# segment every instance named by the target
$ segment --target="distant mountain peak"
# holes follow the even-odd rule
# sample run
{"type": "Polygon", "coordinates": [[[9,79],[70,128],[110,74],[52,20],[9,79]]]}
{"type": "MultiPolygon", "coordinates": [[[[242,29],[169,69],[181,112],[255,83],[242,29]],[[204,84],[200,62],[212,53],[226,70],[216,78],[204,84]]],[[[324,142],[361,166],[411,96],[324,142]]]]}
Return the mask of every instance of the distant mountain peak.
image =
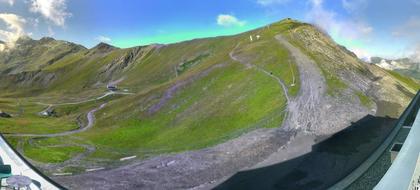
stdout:
{"type": "Polygon", "coordinates": [[[105,53],[113,50],[118,49],[118,48],[109,44],[102,42],[100,42],[100,43],[91,49],[91,52],[101,53],[105,53]]]}
{"type": "Polygon", "coordinates": [[[56,41],[54,38],[50,37],[43,37],[38,41],[43,42],[47,42],[56,41]]]}
{"type": "Polygon", "coordinates": [[[16,43],[27,42],[28,41],[32,41],[34,40],[30,37],[26,35],[22,36],[20,36],[16,41],[16,43]]]}

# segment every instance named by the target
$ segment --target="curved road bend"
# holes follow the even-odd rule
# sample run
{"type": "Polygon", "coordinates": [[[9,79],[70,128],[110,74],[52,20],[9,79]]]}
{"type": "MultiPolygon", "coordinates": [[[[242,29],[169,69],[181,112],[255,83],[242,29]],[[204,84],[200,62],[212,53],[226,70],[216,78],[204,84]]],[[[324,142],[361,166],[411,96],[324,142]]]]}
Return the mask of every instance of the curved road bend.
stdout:
{"type": "Polygon", "coordinates": [[[24,137],[52,137],[65,136],[74,134],[82,132],[87,130],[93,127],[95,120],[95,118],[94,113],[103,108],[104,106],[105,108],[106,103],[105,103],[100,106],[88,112],[87,116],[88,124],[85,126],[78,129],[64,132],[59,133],[45,134],[4,134],[5,136],[24,137]]]}
{"type": "MultiPolygon", "coordinates": [[[[13,134],[15,133],[9,134],[4,134],[5,136],[26,137],[52,137],[65,136],[78,133],[85,131],[89,129],[94,126],[93,125],[95,120],[94,113],[99,110],[103,108],[106,104],[106,102],[99,107],[92,110],[88,112],[87,116],[88,124],[75,130],[67,131],[59,133],[45,134],[13,134]]],[[[100,100],[111,95],[117,94],[126,95],[131,95],[135,93],[123,92],[117,92],[109,91],[103,95],[96,98],[89,99],[87,100],[76,102],[64,103],[52,104],[48,104],[39,102],[35,102],[40,105],[45,105],[49,106],[47,109],[51,107],[52,106],[71,105],[75,105],[84,103],[92,101],[100,100]]]]}
{"type": "Polygon", "coordinates": [[[230,58],[233,60],[243,64],[248,68],[255,68],[259,71],[263,72],[266,75],[272,78],[276,79],[281,86],[284,92],[287,102],[288,104],[290,100],[288,93],[288,89],[286,85],[284,84],[283,80],[276,76],[271,74],[271,73],[264,69],[255,65],[250,63],[246,63],[242,62],[239,58],[234,55],[236,49],[239,47],[240,43],[239,42],[229,54],[230,58]]]}
{"type": "Polygon", "coordinates": [[[89,99],[81,101],[76,102],[62,103],[51,104],[39,102],[36,102],[36,104],[48,106],[54,106],[71,105],[75,105],[89,102],[103,99],[111,95],[131,95],[135,93],[125,92],[116,92],[110,91],[108,92],[107,92],[103,95],[96,98],[89,99]]]}

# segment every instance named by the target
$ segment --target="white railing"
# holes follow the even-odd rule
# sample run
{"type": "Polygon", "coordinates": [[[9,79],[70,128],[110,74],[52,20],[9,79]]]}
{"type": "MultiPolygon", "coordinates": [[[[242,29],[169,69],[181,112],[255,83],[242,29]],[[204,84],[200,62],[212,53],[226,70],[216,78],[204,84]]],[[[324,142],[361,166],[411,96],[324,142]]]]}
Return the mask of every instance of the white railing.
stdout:
{"type": "Polygon", "coordinates": [[[406,190],[410,189],[415,188],[415,184],[413,187],[413,182],[417,182],[418,176],[416,178],[416,168],[418,168],[418,162],[420,150],[420,111],[418,111],[416,118],[406,139],[401,149],[396,158],[393,162],[391,166],[383,177],[374,189],[377,190],[406,190]]]}
{"type": "Polygon", "coordinates": [[[41,188],[37,187],[33,182],[30,186],[30,189],[34,190],[38,189],[45,190],[55,190],[64,189],[64,188],[55,183],[48,178],[44,176],[25,160],[17,153],[16,153],[14,149],[10,147],[10,145],[4,140],[3,136],[0,135],[0,157],[3,161],[3,164],[10,165],[11,165],[12,171],[12,175],[21,175],[26,176],[38,182],[39,182],[41,188]]]}

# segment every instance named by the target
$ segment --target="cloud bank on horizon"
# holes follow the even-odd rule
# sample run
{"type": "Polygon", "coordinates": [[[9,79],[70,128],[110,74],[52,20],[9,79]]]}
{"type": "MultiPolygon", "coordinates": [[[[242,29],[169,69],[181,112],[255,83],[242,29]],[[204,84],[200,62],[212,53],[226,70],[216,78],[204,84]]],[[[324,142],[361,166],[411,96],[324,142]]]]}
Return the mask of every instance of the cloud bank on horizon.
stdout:
{"type": "Polygon", "coordinates": [[[0,32],[0,39],[4,40],[7,44],[1,44],[0,49],[1,50],[5,49],[5,45],[12,47],[14,46],[14,42],[21,36],[25,34],[23,28],[23,27],[26,22],[26,20],[18,15],[6,13],[0,13],[0,21],[4,21],[6,29],[5,30],[1,29],[0,32]]]}
{"type": "MultiPolygon", "coordinates": [[[[127,47],[152,43],[170,43],[202,37],[235,34],[259,27],[289,17],[312,23],[327,32],[334,40],[357,54],[360,58],[368,59],[372,56],[381,56],[389,58],[408,57],[420,60],[420,25],[420,0],[393,1],[389,0],[304,0],[300,1],[282,0],[244,0],[239,3],[219,0],[214,1],[206,0],[199,2],[188,0],[174,2],[170,0],[142,1],[127,1],[123,4],[116,0],[110,0],[105,3],[101,0],[81,1],[55,0],[0,0],[0,40],[7,42],[6,46],[13,47],[14,42],[21,36],[28,35],[34,38],[49,36],[82,44],[90,48],[100,42],[106,42],[121,47],[127,47]]],[[[5,44],[0,44],[0,50],[5,48],[5,44]]]]}
{"type": "MultiPolygon", "coordinates": [[[[3,51],[6,47],[13,48],[15,43],[20,37],[25,36],[31,36],[33,33],[24,29],[29,25],[33,25],[31,26],[37,27],[39,23],[39,17],[35,18],[30,18],[32,17],[25,18],[22,16],[14,13],[0,12],[0,19],[5,25],[4,27],[0,27],[0,39],[6,43],[4,44],[0,44],[0,51],[3,51]]],[[[65,20],[72,15],[66,11],[66,0],[31,0],[23,2],[27,4],[28,12],[35,13],[41,15],[45,20],[49,21],[54,25],[62,27],[66,26],[65,25],[65,20]]],[[[0,5],[3,3],[9,4],[11,11],[17,0],[0,0],[0,5]]],[[[54,35],[54,32],[49,23],[47,27],[48,34],[44,34],[50,36],[54,35]]]]}

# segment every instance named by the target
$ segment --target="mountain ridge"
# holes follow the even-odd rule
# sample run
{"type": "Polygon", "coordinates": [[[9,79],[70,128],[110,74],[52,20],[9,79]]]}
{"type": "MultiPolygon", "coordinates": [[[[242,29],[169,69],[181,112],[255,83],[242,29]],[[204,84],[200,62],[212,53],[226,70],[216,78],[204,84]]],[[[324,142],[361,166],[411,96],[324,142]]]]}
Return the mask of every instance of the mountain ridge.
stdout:
{"type": "Polygon", "coordinates": [[[75,123],[87,122],[81,116],[99,107],[94,126],[88,130],[76,135],[38,139],[10,137],[27,157],[38,162],[38,166],[50,174],[62,171],[72,171],[75,175],[55,178],[69,187],[74,189],[90,187],[100,184],[117,189],[123,185],[119,179],[129,172],[132,179],[141,179],[133,182],[132,188],[143,186],[156,188],[164,186],[168,188],[189,188],[219,180],[240,170],[257,164],[278,154],[278,148],[289,142],[295,134],[302,132],[319,136],[328,136],[349,126],[354,122],[368,115],[398,117],[420,86],[417,82],[403,76],[393,74],[375,65],[361,61],[350,51],[337,44],[327,35],[312,25],[290,19],[286,19],[263,27],[236,35],[198,39],[173,44],[141,46],[131,48],[115,49],[104,44],[95,49],[106,49],[98,54],[89,49],[58,43],[59,52],[71,52],[55,60],[56,54],[49,55],[48,59],[5,62],[0,61],[0,101],[0,105],[6,107],[5,111],[19,115],[19,106],[29,110],[6,123],[12,127],[0,129],[9,133],[44,134],[46,130],[58,133],[76,128],[75,123]],[[45,110],[44,105],[56,105],[57,118],[38,118],[28,112],[45,110]],[[130,165],[120,164],[119,159],[135,155],[139,158],[130,165]],[[44,157],[36,152],[45,152],[63,156],[56,160],[44,157]],[[92,165],[106,167],[105,171],[85,173],[92,165]],[[117,93],[110,93],[107,88],[108,83],[117,87],[117,93]],[[194,181],[184,181],[192,176],[196,176],[194,181]],[[73,148],[55,148],[59,145],[73,148]]]}
{"type": "Polygon", "coordinates": [[[374,57],[371,59],[371,63],[375,64],[387,70],[395,71],[396,72],[403,75],[409,76],[415,79],[420,80],[420,62],[414,60],[409,58],[390,59],[386,59],[379,57],[374,57]]]}

